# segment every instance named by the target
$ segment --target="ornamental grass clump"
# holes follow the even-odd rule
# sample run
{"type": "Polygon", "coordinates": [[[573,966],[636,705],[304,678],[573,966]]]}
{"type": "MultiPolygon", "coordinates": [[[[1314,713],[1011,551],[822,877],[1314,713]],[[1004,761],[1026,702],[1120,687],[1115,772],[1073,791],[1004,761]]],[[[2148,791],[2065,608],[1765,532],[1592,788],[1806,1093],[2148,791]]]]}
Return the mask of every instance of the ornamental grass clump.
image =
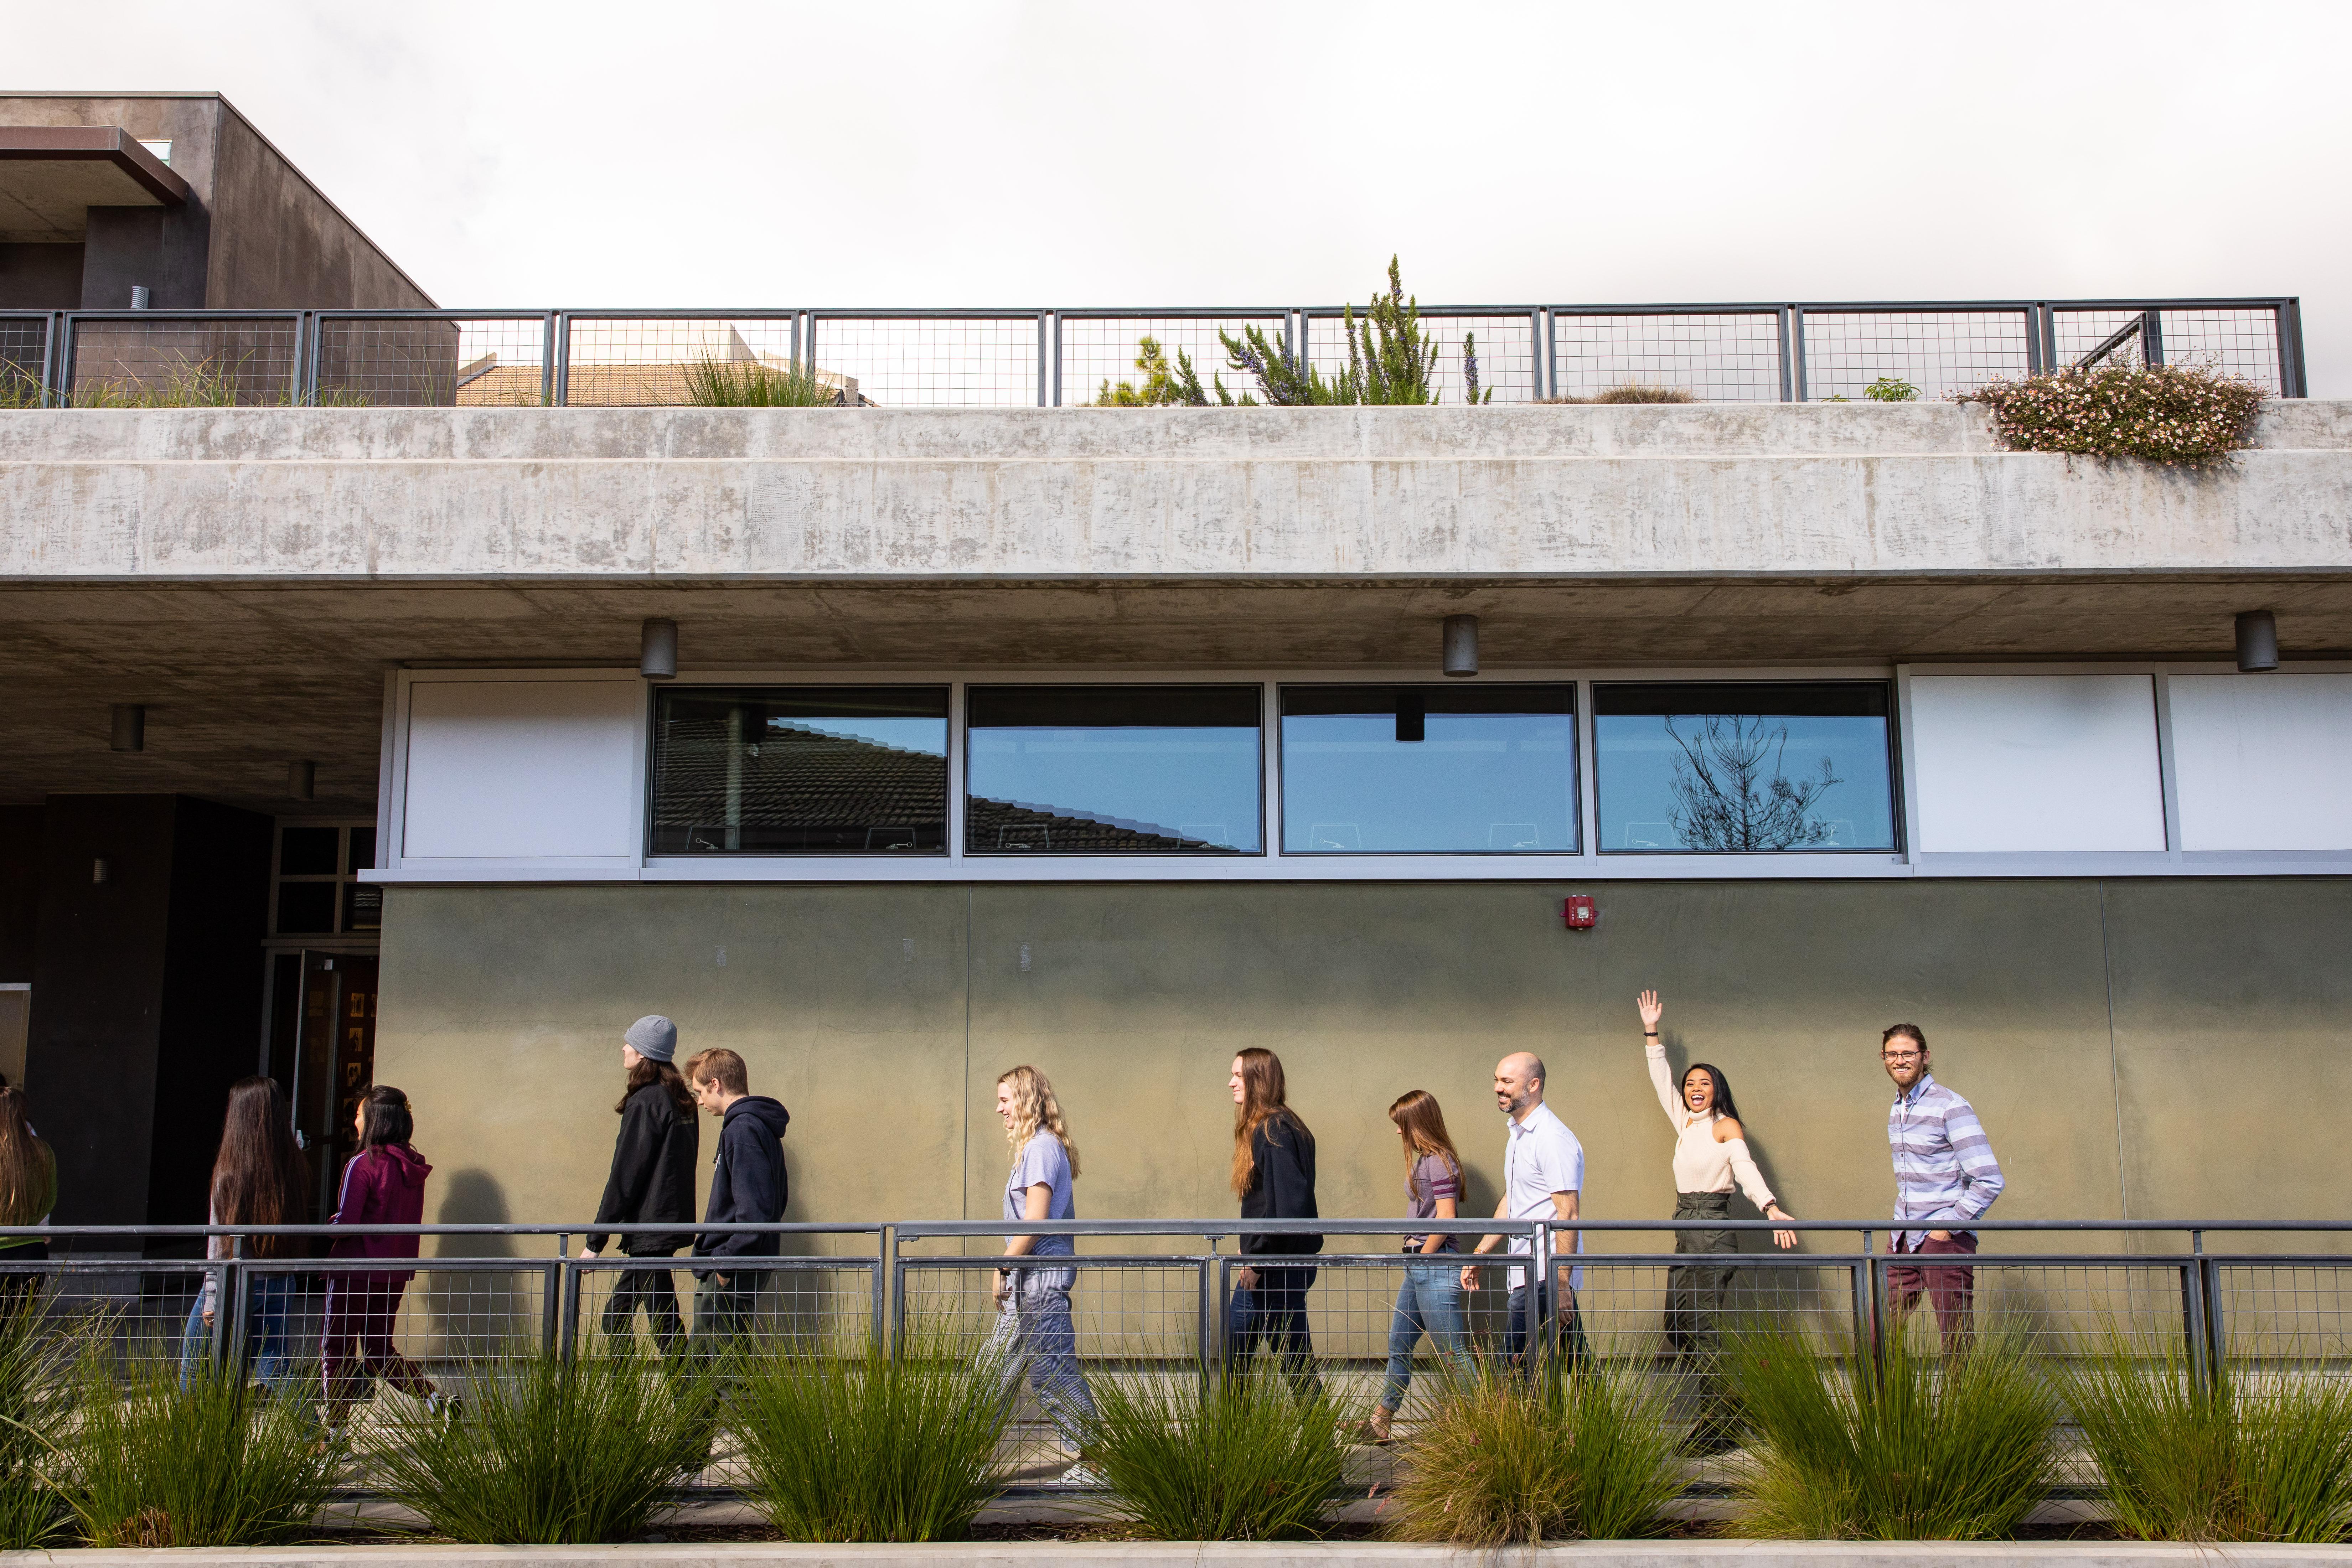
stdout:
{"type": "Polygon", "coordinates": [[[2000,441],[2011,449],[2138,459],[2196,471],[2228,465],[2234,450],[2251,446],[2253,423],[2266,395],[2261,387],[2212,368],[2189,365],[2131,366],[2077,367],[1987,384],[1956,399],[1984,404],[1991,410],[2000,441]]]}
{"type": "Polygon", "coordinates": [[[1664,1397],[1635,1373],[1593,1369],[1570,1374],[1547,1371],[1535,1383],[1486,1372],[1447,1377],[1426,1418],[1401,1441],[1397,1477],[1381,1513],[1391,1533],[1398,1538],[1486,1549],[1570,1539],[1633,1539],[1660,1533],[1664,1510],[1683,1488],[1675,1458],[1682,1431],[1668,1422],[1664,1397]]]}
{"type": "Polygon", "coordinates": [[[1296,1392],[1270,1371],[1254,1370],[1204,1384],[1196,1374],[1160,1373],[1096,1380],[1091,1390],[1098,1413],[1087,1434],[1086,1461],[1111,1490],[1110,1512],[1139,1536],[1162,1541],[1268,1541],[1307,1538],[1318,1534],[1325,1505],[1343,1481],[1346,1449],[1340,1439],[1341,1411],[1319,1385],[1296,1392]]]}
{"type": "Polygon", "coordinates": [[[1589,395],[1557,395],[1534,400],[1538,403],[1555,405],[1687,405],[1699,403],[1702,399],[1687,389],[1635,382],[1607,388],[1589,395]]]}
{"type": "Polygon", "coordinates": [[[2020,1339],[1993,1334],[1941,1361],[1923,1354],[1899,1331],[1891,1335],[1874,1363],[1865,1345],[1840,1362],[1793,1333],[1742,1336],[1730,1354],[1732,1382],[1752,1431],[1748,1461],[1736,1480],[1738,1531],[1764,1537],[1813,1540],[1984,1540],[2010,1538],[2049,1492],[2059,1454],[2053,1398],[2020,1339]]]}
{"type": "Polygon", "coordinates": [[[247,1384],[241,1372],[202,1367],[183,1382],[170,1344],[137,1346],[126,1377],[119,1372],[111,1344],[93,1344],[81,1358],[76,1384],[76,1417],[58,1453],[57,1488],[88,1542],[100,1547],[259,1547],[284,1543],[308,1533],[328,1498],[342,1458],[340,1445],[322,1436],[310,1408],[299,1400],[270,1398],[247,1384]]]}
{"type": "Polygon", "coordinates": [[[753,361],[725,361],[707,354],[684,367],[687,401],[691,405],[730,407],[827,407],[844,405],[845,395],[841,389],[826,385],[816,374],[795,364],[780,368],[753,361]]]}
{"type": "Polygon", "coordinates": [[[75,1366],[82,1336],[49,1318],[49,1290],[18,1274],[0,1284],[0,1550],[26,1550],[47,1545],[61,1532],[70,1514],[52,1482],[58,1441],[66,1431],[73,1403],[75,1366]]]}
{"type": "Polygon", "coordinates": [[[905,1336],[895,1359],[877,1344],[851,1356],[784,1349],[744,1360],[731,1378],[728,1419],[740,1442],[750,1499],[782,1535],[793,1541],[914,1542],[966,1539],[977,1512],[1003,1489],[1011,1472],[997,1452],[1010,1413],[999,1355],[960,1344],[943,1331],[915,1330],[905,1336]]]}
{"type": "Polygon", "coordinates": [[[2193,1375],[2176,1344],[2136,1345],[2116,1332],[2096,1354],[2062,1379],[2063,1394],[2099,1471],[2099,1495],[2119,1533],[2142,1540],[2326,1543],[2342,1541],[2352,1527],[2352,1389],[2333,1380],[2281,1373],[2228,1375],[2210,1386],[2193,1375]]]}
{"type": "Polygon", "coordinates": [[[383,1494],[423,1515],[431,1532],[457,1542],[486,1544],[572,1544],[625,1541],[642,1533],[670,1489],[698,1471],[709,1452],[713,1411],[708,1374],[655,1362],[626,1352],[587,1353],[568,1363],[554,1356],[520,1357],[476,1371],[456,1414],[414,1403],[393,1418],[393,1442],[374,1463],[383,1494]]]}

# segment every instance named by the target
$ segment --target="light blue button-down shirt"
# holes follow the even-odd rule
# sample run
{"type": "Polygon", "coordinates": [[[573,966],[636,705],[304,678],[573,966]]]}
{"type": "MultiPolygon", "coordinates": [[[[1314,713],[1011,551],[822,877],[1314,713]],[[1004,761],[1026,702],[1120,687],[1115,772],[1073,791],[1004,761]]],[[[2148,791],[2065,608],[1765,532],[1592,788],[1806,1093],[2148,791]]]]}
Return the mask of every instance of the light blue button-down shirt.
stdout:
{"type": "Polygon", "coordinates": [[[1977,1115],[1968,1101],[1925,1073],[1910,1090],[1897,1096],[1889,1113],[1888,1134],[1897,1192],[1894,1219],[1923,1225],[1906,1233],[1907,1246],[1916,1251],[1929,1228],[1963,1232],[1993,1204],[2003,1189],[2004,1179],[1977,1115]]]}

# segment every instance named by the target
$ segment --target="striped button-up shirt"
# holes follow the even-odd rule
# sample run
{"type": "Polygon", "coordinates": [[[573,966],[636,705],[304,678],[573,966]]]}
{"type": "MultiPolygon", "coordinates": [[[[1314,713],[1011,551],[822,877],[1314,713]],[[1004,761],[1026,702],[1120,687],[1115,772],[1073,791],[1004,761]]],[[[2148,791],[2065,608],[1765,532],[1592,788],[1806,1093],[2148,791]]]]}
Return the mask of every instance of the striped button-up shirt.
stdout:
{"type": "Polygon", "coordinates": [[[2003,1177],[1974,1110],[1966,1100],[1924,1072],[1915,1087],[1896,1098],[1890,1111],[1888,1132],[1897,1191],[1894,1219],[1926,1226],[1906,1232],[1908,1247],[1917,1250],[1928,1228],[1961,1232],[1992,1205],[2003,1189],[2003,1177]]]}

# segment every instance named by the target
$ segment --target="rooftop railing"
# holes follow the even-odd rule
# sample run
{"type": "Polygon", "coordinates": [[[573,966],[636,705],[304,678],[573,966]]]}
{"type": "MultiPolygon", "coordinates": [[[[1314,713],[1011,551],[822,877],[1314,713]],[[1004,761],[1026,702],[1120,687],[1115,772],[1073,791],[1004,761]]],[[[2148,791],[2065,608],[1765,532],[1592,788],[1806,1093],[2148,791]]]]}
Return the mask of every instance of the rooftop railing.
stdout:
{"type": "MultiPolygon", "coordinates": [[[[649,406],[713,401],[698,392],[698,369],[796,371],[840,405],[958,408],[1086,405],[1145,377],[1139,346],[1149,337],[1171,364],[1187,355],[1203,384],[1239,395],[1255,386],[1231,368],[1219,335],[1255,327],[1283,351],[1328,373],[1348,363],[1342,310],[1276,306],[1249,309],[0,311],[0,407],[248,405],[441,406],[649,406]]],[[[2289,398],[2307,395],[2297,299],[2250,298],[1425,307],[1420,318],[1438,349],[1439,401],[1465,402],[1473,349],[1477,384],[1497,404],[1591,399],[1627,386],[1669,389],[1711,404],[1861,399],[1874,383],[1903,382],[1927,399],[2061,365],[2207,363],[2289,398]]]]}

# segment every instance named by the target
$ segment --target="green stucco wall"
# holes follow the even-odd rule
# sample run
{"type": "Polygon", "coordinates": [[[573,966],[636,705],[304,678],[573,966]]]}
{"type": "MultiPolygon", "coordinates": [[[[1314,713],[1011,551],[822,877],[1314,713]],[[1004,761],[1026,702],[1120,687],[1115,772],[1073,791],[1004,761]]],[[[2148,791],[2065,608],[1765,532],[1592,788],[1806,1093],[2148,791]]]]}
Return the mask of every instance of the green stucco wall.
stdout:
{"type": "Polygon", "coordinates": [[[1605,883],[1596,931],[1568,932],[1557,916],[1565,884],[391,888],[385,907],[378,1075],[411,1094],[419,1145],[439,1168],[430,1220],[559,1220],[592,1215],[611,1152],[620,1031],[643,1012],[672,1016],[685,1052],[723,1044],[747,1058],[755,1089],[788,1104],[793,1219],[994,1216],[1007,1154],[991,1108],[996,1074],[1028,1060],[1052,1075],[1083,1154],[1083,1216],[1230,1215],[1228,1060],[1244,1045],[1281,1053],[1296,1105],[1318,1133],[1326,1215],[1399,1213],[1401,1163],[1384,1108],[1406,1088],[1436,1093],[1468,1160],[1474,1205],[1495,1201],[1503,1131],[1486,1086],[1499,1054],[1531,1048],[1550,1065],[1550,1099],[1588,1150],[1585,1213],[1601,1218],[1669,1215],[1671,1136],[1643,1074],[1634,992],[1661,988],[1673,1060],[1713,1060],[1731,1078],[1759,1162],[1790,1208],[1811,1218],[1877,1216],[1891,1202],[1878,1032],[1898,1019],[1925,1026],[1941,1078],[1976,1102],[2010,1181],[2001,1217],[2340,1217],[2350,1157],[2331,1112],[2352,1082],[2352,882],[2285,879],[2236,881],[1947,880],[1605,883]]]}

